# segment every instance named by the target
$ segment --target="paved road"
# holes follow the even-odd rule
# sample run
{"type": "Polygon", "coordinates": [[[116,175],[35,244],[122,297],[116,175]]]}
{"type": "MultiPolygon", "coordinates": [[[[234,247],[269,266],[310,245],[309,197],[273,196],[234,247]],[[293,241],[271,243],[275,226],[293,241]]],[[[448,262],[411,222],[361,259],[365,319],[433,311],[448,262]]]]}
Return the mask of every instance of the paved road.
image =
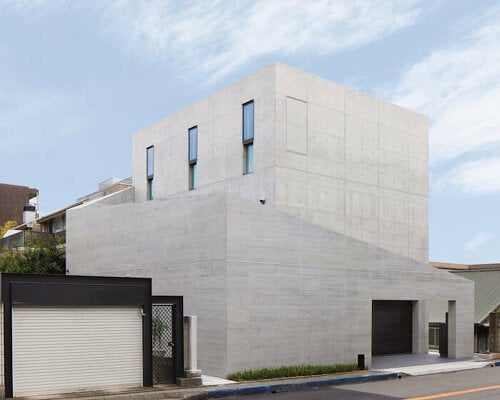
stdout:
{"type": "Polygon", "coordinates": [[[486,367],[481,369],[462,371],[424,376],[408,377],[391,381],[375,382],[370,385],[349,385],[349,390],[361,391],[365,390],[371,393],[383,394],[405,399],[419,397],[434,396],[435,400],[442,398],[452,400],[487,400],[500,399],[500,367],[486,367]],[[444,395],[463,391],[471,391],[470,393],[457,394],[444,397],[444,395]],[[474,390],[497,386],[496,389],[487,390],[472,392],[474,390]]]}
{"type": "Polygon", "coordinates": [[[239,397],[239,400],[344,400],[399,400],[403,399],[424,400],[436,400],[440,399],[451,400],[500,400],[500,367],[489,368],[415,377],[407,377],[395,380],[349,385],[312,390],[239,397]]]}

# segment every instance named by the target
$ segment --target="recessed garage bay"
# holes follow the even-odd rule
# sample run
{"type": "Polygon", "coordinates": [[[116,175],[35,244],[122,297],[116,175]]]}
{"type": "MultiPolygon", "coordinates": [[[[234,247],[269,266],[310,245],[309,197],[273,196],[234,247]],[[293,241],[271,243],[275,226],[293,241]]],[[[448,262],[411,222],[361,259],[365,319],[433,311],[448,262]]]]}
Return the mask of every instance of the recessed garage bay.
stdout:
{"type": "Polygon", "coordinates": [[[412,353],[412,317],[413,301],[374,300],[372,303],[372,355],[398,354],[401,353],[412,353]]]}

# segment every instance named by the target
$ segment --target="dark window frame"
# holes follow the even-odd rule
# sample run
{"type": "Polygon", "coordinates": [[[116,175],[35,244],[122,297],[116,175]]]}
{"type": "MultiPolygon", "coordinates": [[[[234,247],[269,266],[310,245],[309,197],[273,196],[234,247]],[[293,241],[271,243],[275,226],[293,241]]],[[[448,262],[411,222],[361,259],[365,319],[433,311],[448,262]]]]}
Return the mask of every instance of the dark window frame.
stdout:
{"type": "Polygon", "coordinates": [[[148,201],[153,200],[153,189],[154,191],[153,184],[153,179],[152,177],[147,179],[147,199],[148,201]]]}
{"type": "Polygon", "coordinates": [[[189,168],[188,175],[189,173],[188,181],[189,179],[188,186],[188,190],[195,190],[197,187],[197,166],[198,144],[198,126],[196,125],[188,129],[188,162],[189,168]],[[194,132],[194,139],[192,143],[192,140],[191,132],[194,132]],[[194,153],[194,158],[191,158],[192,153],[194,153]],[[192,147],[192,146],[194,146],[194,152],[192,147]]]}
{"type": "Polygon", "coordinates": [[[251,100],[242,104],[242,133],[243,155],[243,174],[245,175],[250,174],[254,172],[253,163],[253,158],[254,148],[253,150],[255,131],[255,107],[254,100],[251,100]],[[251,137],[245,138],[245,111],[250,104],[252,105],[252,128],[251,137]],[[250,152],[249,147],[252,147],[252,166],[251,171],[248,167],[249,164],[248,159],[248,155],[250,152]]]}
{"type": "Polygon", "coordinates": [[[251,100],[247,102],[242,104],[242,141],[243,145],[245,145],[252,144],[254,140],[254,134],[255,128],[254,124],[255,118],[255,109],[254,100],[251,100]],[[252,120],[253,118],[252,127],[252,136],[245,139],[245,110],[248,105],[252,104],[252,120]]]}
{"type": "Polygon", "coordinates": [[[197,189],[197,163],[191,163],[193,164],[189,164],[189,190],[193,190],[197,189]]]}
{"type": "Polygon", "coordinates": [[[153,145],[146,147],[146,171],[147,183],[146,196],[147,200],[153,200],[153,190],[154,168],[154,145],[153,145]],[[150,163],[150,150],[151,152],[151,163],[150,163]],[[151,164],[151,171],[149,169],[150,165],[151,164]]]}
{"type": "Polygon", "coordinates": [[[251,174],[254,172],[254,165],[253,160],[254,150],[254,146],[253,142],[249,143],[248,143],[243,146],[243,173],[244,175],[251,174]],[[249,158],[249,154],[251,154],[251,162],[249,162],[250,156],[249,158]],[[250,163],[251,164],[251,168],[249,168],[250,163]]]}
{"type": "Polygon", "coordinates": [[[146,149],[146,175],[148,179],[152,179],[154,176],[154,145],[150,146],[149,145],[146,149]],[[149,167],[150,156],[149,151],[152,150],[151,159],[152,157],[151,164],[151,168],[152,170],[150,174],[149,167]]]}
{"type": "Polygon", "coordinates": [[[196,125],[188,129],[188,161],[191,166],[191,164],[195,164],[197,163],[198,145],[198,126],[196,125]],[[195,157],[191,159],[191,144],[192,146],[191,137],[191,132],[194,131],[195,133],[195,138],[194,142],[195,150],[195,157]]]}

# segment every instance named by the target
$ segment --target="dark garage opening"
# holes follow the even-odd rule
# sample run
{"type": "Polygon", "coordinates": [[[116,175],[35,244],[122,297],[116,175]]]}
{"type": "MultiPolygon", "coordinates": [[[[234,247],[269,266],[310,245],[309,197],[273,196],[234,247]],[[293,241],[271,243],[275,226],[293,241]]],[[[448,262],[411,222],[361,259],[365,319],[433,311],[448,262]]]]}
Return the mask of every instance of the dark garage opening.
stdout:
{"type": "Polygon", "coordinates": [[[374,300],[372,303],[372,356],[381,355],[407,353],[412,353],[412,319],[413,301],[398,301],[374,300]]]}

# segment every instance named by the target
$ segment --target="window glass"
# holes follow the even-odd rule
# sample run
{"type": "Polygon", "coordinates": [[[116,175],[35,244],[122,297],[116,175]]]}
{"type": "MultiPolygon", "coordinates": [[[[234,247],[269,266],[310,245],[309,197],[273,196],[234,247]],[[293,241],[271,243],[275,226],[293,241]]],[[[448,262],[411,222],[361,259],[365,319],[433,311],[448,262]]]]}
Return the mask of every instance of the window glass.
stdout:
{"type": "Polygon", "coordinates": [[[189,129],[189,162],[196,162],[197,158],[197,127],[194,127],[189,129]]]}
{"type": "Polygon", "coordinates": [[[244,174],[248,174],[253,172],[253,144],[249,144],[244,146],[244,174]]]}
{"type": "Polygon", "coordinates": [[[190,168],[189,173],[189,189],[192,190],[197,188],[197,164],[191,164],[189,168],[190,168]]]}
{"type": "Polygon", "coordinates": [[[148,177],[152,177],[154,173],[154,147],[152,146],[147,148],[147,175],[148,177]]]}
{"type": "Polygon", "coordinates": [[[243,142],[246,142],[252,140],[254,136],[254,105],[253,101],[250,102],[243,105],[243,142]]]}
{"type": "Polygon", "coordinates": [[[65,227],[64,221],[62,217],[58,217],[60,218],[56,218],[53,223],[53,233],[57,233],[62,231],[66,228],[65,227]]]}
{"type": "Polygon", "coordinates": [[[153,200],[153,180],[151,177],[147,182],[147,200],[153,200]]]}

